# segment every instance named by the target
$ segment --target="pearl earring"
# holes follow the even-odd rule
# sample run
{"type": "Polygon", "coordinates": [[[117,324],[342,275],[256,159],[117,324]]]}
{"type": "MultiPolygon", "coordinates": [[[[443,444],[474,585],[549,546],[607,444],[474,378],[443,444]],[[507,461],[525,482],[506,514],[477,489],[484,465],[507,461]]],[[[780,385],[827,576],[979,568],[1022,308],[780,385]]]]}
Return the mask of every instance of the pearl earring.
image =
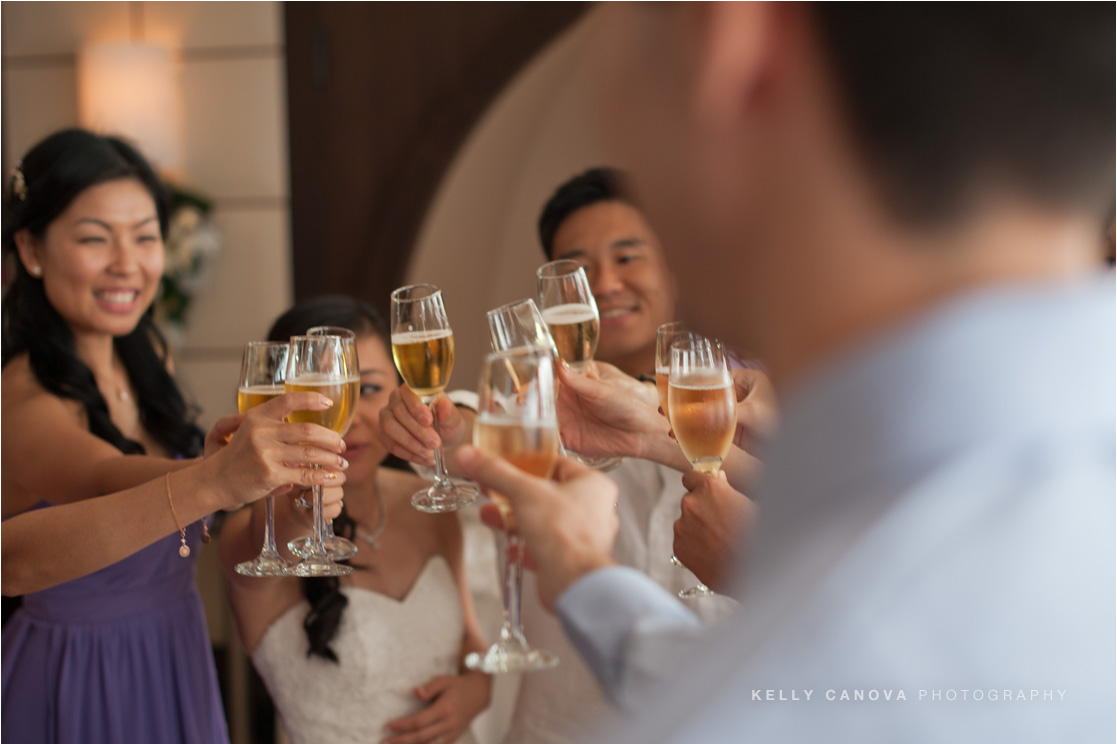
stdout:
{"type": "Polygon", "coordinates": [[[29,268],[29,272],[32,276],[39,277],[42,272],[41,266],[36,265],[29,268]]]}

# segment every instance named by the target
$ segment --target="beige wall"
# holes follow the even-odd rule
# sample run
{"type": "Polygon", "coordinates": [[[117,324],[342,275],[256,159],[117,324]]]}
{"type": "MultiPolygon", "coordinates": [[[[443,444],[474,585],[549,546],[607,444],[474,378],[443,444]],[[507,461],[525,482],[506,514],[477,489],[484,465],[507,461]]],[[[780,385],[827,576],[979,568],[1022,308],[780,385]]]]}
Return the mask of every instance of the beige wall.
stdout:
{"type": "Polygon", "coordinates": [[[235,408],[235,387],[243,342],[262,336],[271,320],[291,302],[285,75],[281,6],[273,2],[6,2],[2,4],[4,163],[8,169],[37,141],[58,128],[78,125],[75,54],[82,43],[139,39],[169,44],[180,53],[185,136],[183,161],[178,182],[214,200],[215,220],[224,238],[222,251],[215,259],[209,285],[197,297],[185,338],[175,354],[184,385],[201,406],[204,427],[235,408]]]}
{"type": "Polygon", "coordinates": [[[544,50],[515,78],[475,127],[452,165],[433,202],[422,229],[408,274],[408,282],[432,282],[443,288],[444,298],[455,332],[456,360],[451,387],[475,389],[481,358],[489,346],[484,314],[487,310],[520,298],[536,296],[534,270],[545,260],[534,229],[541,206],[560,182],[588,167],[605,163],[604,150],[590,114],[589,95],[590,70],[583,63],[592,12],[544,50]]]}

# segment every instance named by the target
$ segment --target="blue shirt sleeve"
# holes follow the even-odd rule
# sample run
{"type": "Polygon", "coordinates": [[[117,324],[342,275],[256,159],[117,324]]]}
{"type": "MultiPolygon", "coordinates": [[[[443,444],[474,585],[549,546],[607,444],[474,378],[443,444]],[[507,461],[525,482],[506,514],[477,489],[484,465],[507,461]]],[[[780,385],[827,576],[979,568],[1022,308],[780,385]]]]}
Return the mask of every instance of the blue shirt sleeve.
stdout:
{"type": "Polygon", "coordinates": [[[628,567],[613,566],[592,572],[570,586],[556,601],[556,610],[567,636],[590,668],[609,697],[618,707],[629,708],[645,688],[665,678],[698,639],[702,626],[700,620],[676,598],[642,573],[628,567]]]}

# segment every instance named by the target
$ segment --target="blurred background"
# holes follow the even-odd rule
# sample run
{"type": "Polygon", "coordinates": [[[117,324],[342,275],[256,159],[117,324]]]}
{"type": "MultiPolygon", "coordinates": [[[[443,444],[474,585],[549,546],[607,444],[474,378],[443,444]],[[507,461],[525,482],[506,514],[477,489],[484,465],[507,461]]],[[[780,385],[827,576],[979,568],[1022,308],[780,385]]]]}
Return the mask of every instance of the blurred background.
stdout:
{"type": "MultiPolygon", "coordinates": [[[[450,387],[474,388],[481,356],[488,345],[483,311],[535,293],[534,270],[544,259],[534,231],[538,211],[555,186],[578,171],[606,162],[589,108],[584,48],[593,17],[584,3],[4,2],[2,6],[2,167],[8,175],[28,148],[55,129],[79,125],[132,138],[159,167],[183,207],[168,245],[169,269],[161,314],[185,388],[200,408],[203,427],[234,410],[242,344],[263,337],[271,321],[294,301],[325,292],[354,294],[387,311],[389,292],[406,283],[440,284],[455,332],[457,359],[450,387]]],[[[213,546],[199,565],[234,743],[278,741],[273,717],[235,638],[213,546]]],[[[500,709],[482,727],[500,729],[500,709]]]]}

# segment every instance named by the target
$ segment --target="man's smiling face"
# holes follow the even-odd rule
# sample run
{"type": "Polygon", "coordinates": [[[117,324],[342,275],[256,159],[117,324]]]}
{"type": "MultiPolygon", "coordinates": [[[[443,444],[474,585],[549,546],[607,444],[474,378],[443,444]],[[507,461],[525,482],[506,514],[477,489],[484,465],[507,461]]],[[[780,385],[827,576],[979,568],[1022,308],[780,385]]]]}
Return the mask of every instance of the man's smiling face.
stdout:
{"type": "Polygon", "coordinates": [[[675,303],[675,287],[657,238],[638,209],[624,202],[610,200],[592,203],[573,212],[562,222],[555,234],[553,244],[553,259],[576,259],[584,265],[600,313],[601,329],[596,358],[614,364],[632,374],[654,372],[654,354],[657,326],[674,319],[675,303]]]}

